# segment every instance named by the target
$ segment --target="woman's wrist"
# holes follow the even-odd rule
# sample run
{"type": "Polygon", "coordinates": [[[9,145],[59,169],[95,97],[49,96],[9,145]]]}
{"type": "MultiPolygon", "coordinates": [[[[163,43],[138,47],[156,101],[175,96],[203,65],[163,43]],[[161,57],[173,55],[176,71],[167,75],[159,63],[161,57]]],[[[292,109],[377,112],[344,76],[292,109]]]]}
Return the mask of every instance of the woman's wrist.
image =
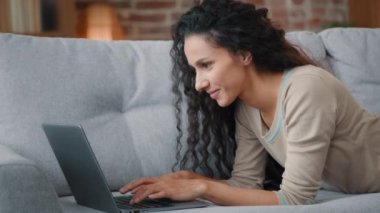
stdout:
{"type": "Polygon", "coordinates": [[[208,192],[209,187],[209,183],[210,181],[202,179],[194,179],[195,182],[196,180],[196,185],[199,187],[197,187],[199,195],[198,197],[202,199],[205,199],[208,192]]]}

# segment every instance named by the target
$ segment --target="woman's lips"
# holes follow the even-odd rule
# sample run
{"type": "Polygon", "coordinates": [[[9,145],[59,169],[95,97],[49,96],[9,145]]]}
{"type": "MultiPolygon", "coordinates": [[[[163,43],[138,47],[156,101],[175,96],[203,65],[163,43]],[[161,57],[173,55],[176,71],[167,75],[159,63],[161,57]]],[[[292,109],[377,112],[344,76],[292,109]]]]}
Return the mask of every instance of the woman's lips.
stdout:
{"type": "Polygon", "coordinates": [[[215,90],[209,93],[209,94],[212,99],[217,99],[219,95],[220,90],[215,90]]]}

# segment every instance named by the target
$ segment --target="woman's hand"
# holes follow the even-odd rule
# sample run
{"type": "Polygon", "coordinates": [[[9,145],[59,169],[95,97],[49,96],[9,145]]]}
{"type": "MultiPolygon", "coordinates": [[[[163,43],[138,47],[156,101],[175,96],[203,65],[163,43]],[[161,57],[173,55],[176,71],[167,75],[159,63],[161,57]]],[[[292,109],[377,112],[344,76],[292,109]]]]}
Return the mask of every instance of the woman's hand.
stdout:
{"type": "Polygon", "coordinates": [[[187,171],[179,171],[177,172],[171,173],[158,177],[145,177],[131,182],[124,186],[119,190],[122,194],[130,192],[134,195],[130,203],[136,203],[148,197],[151,199],[165,198],[169,198],[175,200],[181,201],[190,200],[194,199],[198,197],[203,193],[205,186],[204,182],[201,180],[206,178],[193,172],[187,171]]]}
{"type": "Polygon", "coordinates": [[[131,182],[124,186],[119,190],[122,194],[126,193],[130,191],[132,192],[132,194],[140,187],[146,185],[153,184],[161,180],[166,180],[185,179],[200,179],[204,178],[204,177],[193,172],[187,171],[177,171],[179,172],[169,173],[168,174],[158,177],[145,177],[131,182]]]}
{"type": "Polygon", "coordinates": [[[274,192],[256,189],[247,189],[229,186],[225,181],[213,179],[198,175],[196,173],[185,171],[179,171],[181,172],[170,173],[159,177],[143,178],[131,182],[120,189],[121,194],[132,192],[133,197],[130,203],[132,204],[137,203],[147,198],[152,199],[167,198],[178,201],[187,201],[199,198],[205,199],[220,205],[275,205],[279,204],[278,198],[274,192]]]}
{"type": "Polygon", "coordinates": [[[152,199],[167,198],[178,201],[184,201],[193,200],[197,198],[201,197],[206,190],[206,184],[203,180],[197,179],[184,179],[168,178],[167,176],[164,178],[154,178],[149,180],[149,182],[146,178],[144,184],[132,189],[133,197],[131,201],[131,204],[137,203],[147,198],[152,199]]]}

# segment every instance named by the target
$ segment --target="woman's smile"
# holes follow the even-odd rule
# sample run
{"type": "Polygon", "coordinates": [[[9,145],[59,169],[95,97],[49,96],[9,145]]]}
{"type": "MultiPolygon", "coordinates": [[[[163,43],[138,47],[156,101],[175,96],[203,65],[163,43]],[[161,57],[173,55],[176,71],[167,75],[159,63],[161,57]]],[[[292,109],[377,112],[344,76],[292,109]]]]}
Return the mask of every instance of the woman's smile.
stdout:
{"type": "Polygon", "coordinates": [[[218,90],[215,90],[208,92],[211,98],[213,99],[217,99],[219,95],[220,91],[220,89],[216,89],[218,90]]]}

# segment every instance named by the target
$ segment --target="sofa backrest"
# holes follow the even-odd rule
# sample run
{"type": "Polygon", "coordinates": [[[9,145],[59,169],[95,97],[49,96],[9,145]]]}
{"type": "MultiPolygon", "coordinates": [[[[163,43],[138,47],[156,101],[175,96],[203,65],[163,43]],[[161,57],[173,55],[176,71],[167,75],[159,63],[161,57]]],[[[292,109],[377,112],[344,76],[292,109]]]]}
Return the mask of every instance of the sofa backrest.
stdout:
{"type": "Polygon", "coordinates": [[[294,46],[309,57],[309,58],[319,66],[331,72],[331,68],[327,60],[327,57],[324,45],[319,35],[313,32],[307,31],[301,31],[297,32],[290,32],[286,34],[286,39],[294,46]]]}
{"type": "Polygon", "coordinates": [[[54,185],[59,195],[70,194],[69,189],[41,127],[43,123],[82,124],[105,175],[112,190],[116,189],[131,180],[143,176],[152,176],[169,172],[174,161],[175,124],[171,90],[169,49],[171,41],[139,42],[122,41],[118,42],[102,42],[79,39],[43,38],[4,34],[0,34],[0,143],[6,145],[23,156],[32,160],[40,166],[54,185]]]}
{"type": "Polygon", "coordinates": [[[380,35],[380,29],[350,28],[335,28],[333,29],[329,29],[319,33],[327,52],[327,60],[332,70],[334,75],[344,83],[359,103],[370,112],[377,114],[380,114],[380,35]]]}

